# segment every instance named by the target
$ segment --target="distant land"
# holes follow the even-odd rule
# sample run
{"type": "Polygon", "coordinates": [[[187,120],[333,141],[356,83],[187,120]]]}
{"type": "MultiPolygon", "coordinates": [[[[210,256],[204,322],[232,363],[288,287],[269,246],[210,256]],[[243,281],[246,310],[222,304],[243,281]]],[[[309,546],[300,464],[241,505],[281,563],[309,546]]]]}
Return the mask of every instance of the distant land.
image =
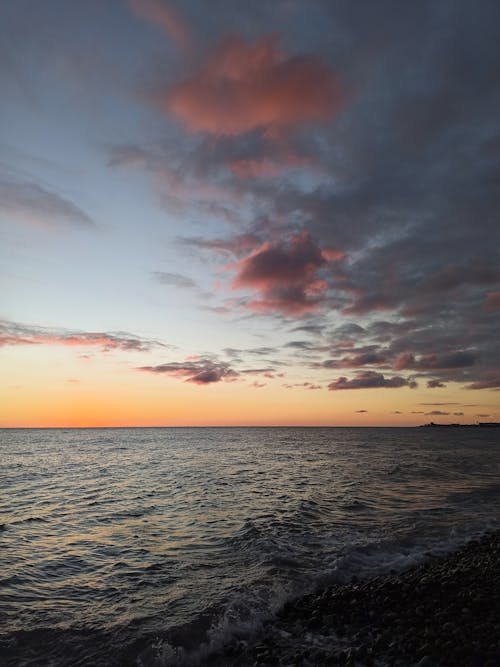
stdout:
{"type": "Polygon", "coordinates": [[[449,423],[443,424],[431,422],[430,423],[419,425],[418,428],[443,427],[450,427],[473,428],[477,428],[484,427],[482,428],[496,427],[500,427],[500,422],[482,422],[471,424],[449,423]]]}

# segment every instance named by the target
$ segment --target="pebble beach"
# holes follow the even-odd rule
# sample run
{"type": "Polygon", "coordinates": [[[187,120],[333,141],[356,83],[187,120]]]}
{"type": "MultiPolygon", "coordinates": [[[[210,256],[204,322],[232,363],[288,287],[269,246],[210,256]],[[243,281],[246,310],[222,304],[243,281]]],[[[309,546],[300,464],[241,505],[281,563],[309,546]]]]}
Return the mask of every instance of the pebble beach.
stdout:
{"type": "Polygon", "coordinates": [[[500,664],[500,533],[489,533],[479,540],[473,540],[458,551],[443,557],[431,557],[419,566],[401,573],[392,572],[386,575],[364,580],[354,577],[349,584],[336,585],[288,604],[274,620],[266,625],[262,634],[253,642],[233,642],[222,655],[212,656],[208,665],[326,665],[448,667],[493,667],[500,664]]]}

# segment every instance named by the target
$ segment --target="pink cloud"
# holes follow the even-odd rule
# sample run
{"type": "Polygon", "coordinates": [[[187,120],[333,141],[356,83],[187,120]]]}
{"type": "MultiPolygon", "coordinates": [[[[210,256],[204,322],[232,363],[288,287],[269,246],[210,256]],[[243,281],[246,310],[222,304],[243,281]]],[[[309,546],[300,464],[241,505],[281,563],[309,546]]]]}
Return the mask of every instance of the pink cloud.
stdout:
{"type": "Polygon", "coordinates": [[[180,47],[185,48],[188,42],[188,29],[185,23],[176,10],[175,10],[165,2],[158,0],[129,0],[129,5],[131,9],[136,15],[162,27],[167,33],[180,47]]]}
{"type": "Polygon", "coordinates": [[[120,333],[90,332],[84,332],[72,333],[50,330],[3,321],[0,325],[0,346],[13,345],[51,345],[73,347],[89,347],[100,348],[105,351],[117,350],[128,351],[146,351],[155,346],[168,347],[158,342],[120,333]]]}
{"type": "Polygon", "coordinates": [[[402,370],[410,368],[414,365],[415,359],[414,355],[409,352],[405,352],[400,355],[395,361],[393,365],[395,370],[402,370]]]}
{"type": "Polygon", "coordinates": [[[229,167],[234,174],[240,178],[254,178],[264,176],[277,176],[285,167],[267,159],[258,160],[254,159],[238,159],[230,162],[229,167]]]}
{"type": "Polygon", "coordinates": [[[263,37],[253,44],[247,44],[241,36],[233,35],[225,38],[209,53],[205,64],[190,78],[175,85],[162,100],[163,108],[181,118],[189,132],[207,132],[217,135],[235,136],[259,128],[266,130],[269,137],[278,134],[281,129],[311,121],[325,121],[331,118],[340,107],[341,95],[336,75],[328,66],[316,57],[307,55],[288,57],[280,50],[276,35],[263,37]]]}
{"type": "Polygon", "coordinates": [[[316,310],[328,287],[326,281],[318,277],[317,272],[329,262],[331,256],[340,259],[344,256],[340,251],[320,249],[305,231],[292,237],[288,242],[266,242],[252,253],[229,268],[236,268],[237,274],[232,283],[232,289],[253,288],[260,293],[261,298],[250,301],[247,305],[250,309],[259,312],[277,311],[289,315],[299,315],[316,310]]]}
{"type": "Polygon", "coordinates": [[[312,158],[308,156],[301,156],[289,152],[279,155],[258,159],[236,159],[229,162],[228,164],[232,172],[240,178],[274,177],[287,170],[292,169],[311,166],[313,162],[312,158]]]}

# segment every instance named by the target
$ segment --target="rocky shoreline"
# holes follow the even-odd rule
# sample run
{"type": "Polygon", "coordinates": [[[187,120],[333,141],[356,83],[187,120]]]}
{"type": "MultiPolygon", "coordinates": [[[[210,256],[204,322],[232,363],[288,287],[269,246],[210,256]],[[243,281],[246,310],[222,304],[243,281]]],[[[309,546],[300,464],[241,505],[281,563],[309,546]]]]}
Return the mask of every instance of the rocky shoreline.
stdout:
{"type": "Polygon", "coordinates": [[[489,533],[481,539],[470,542],[458,551],[445,557],[435,557],[411,570],[363,580],[353,579],[348,585],[336,585],[288,604],[274,620],[268,623],[254,642],[235,641],[221,654],[213,656],[205,663],[211,665],[267,666],[286,665],[351,665],[359,667],[408,666],[429,667],[492,667],[500,664],[500,533],[489,533]]]}

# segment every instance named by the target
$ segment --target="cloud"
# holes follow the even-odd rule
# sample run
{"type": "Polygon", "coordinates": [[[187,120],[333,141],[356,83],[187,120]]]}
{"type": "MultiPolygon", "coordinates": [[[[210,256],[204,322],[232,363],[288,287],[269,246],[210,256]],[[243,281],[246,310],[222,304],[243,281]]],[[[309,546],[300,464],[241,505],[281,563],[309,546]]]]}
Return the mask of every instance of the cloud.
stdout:
{"type": "Polygon", "coordinates": [[[500,310],[500,291],[488,293],[485,302],[485,306],[487,310],[492,311],[500,310]]]}
{"type": "Polygon", "coordinates": [[[154,277],[160,284],[167,285],[182,289],[197,289],[197,284],[190,278],[181,274],[165,272],[153,272],[154,277]]]}
{"type": "Polygon", "coordinates": [[[342,97],[337,77],[329,66],[313,55],[287,57],[281,50],[276,36],[263,37],[250,45],[238,34],[225,37],[206,57],[204,65],[191,77],[173,86],[164,97],[162,104],[165,110],[179,117],[189,132],[208,132],[218,136],[243,134],[259,128],[272,134],[304,122],[329,120],[340,107],[342,97]]]}
{"type": "Polygon", "coordinates": [[[356,368],[371,365],[376,365],[378,366],[387,364],[387,358],[384,354],[374,351],[369,351],[360,353],[349,355],[339,359],[327,359],[319,365],[325,368],[356,368]]]}
{"type": "Polygon", "coordinates": [[[68,199],[33,182],[25,181],[0,181],[0,215],[25,223],[37,226],[52,227],[85,228],[89,229],[94,228],[95,224],[89,215],[68,199]]]}
{"type": "Polygon", "coordinates": [[[238,376],[237,372],[233,370],[229,364],[208,358],[202,358],[195,360],[187,360],[184,362],[173,362],[152,366],[144,366],[139,368],[139,370],[155,374],[163,374],[178,378],[184,378],[186,382],[201,385],[206,385],[215,383],[225,380],[229,381],[233,380],[238,376]]]}
{"type": "Polygon", "coordinates": [[[305,351],[314,350],[316,349],[315,345],[308,341],[294,340],[289,342],[285,344],[285,348],[292,348],[305,351]]]}
{"type": "Polygon", "coordinates": [[[500,372],[496,373],[491,373],[487,372],[482,379],[478,379],[478,380],[466,386],[467,389],[475,390],[486,389],[500,389],[500,372]]]}
{"type": "Polygon", "coordinates": [[[462,368],[472,366],[476,363],[477,358],[474,353],[466,351],[458,351],[444,354],[433,354],[421,355],[418,359],[411,353],[405,353],[398,358],[393,365],[396,370],[412,369],[417,370],[434,370],[462,368]]]}
{"type": "Polygon", "coordinates": [[[449,264],[432,275],[428,279],[423,281],[422,288],[432,292],[445,292],[469,285],[488,285],[500,282],[500,271],[496,268],[486,265],[475,259],[463,265],[449,264]]]}
{"type": "Polygon", "coordinates": [[[3,320],[0,323],[0,346],[41,345],[50,345],[74,347],[90,347],[99,348],[106,352],[115,350],[126,351],[137,351],[141,352],[148,351],[156,347],[173,347],[154,340],[142,338],[128,334],[111,332],[78,332],[24,325],[3,320]]]}
{"type": "Polygon", "coordinates": [[[364,409],[359,409],[361,410],[357,410],[354,412],[360,414],[363,413],[367,413],[368,411],[364,409]]]}
{"type": "MultiPolygon", "coordinates": [[[[291,383],[282,385],[287,389],[300,388],[308,390],[318,390],[322,388],[320,385],[307,381],[303,382],[302,382],[290,384],[291,383]]],[[[283,377],[282,373],[279,377],[283,377]]]]}
{"type": "Polygon", "coordinates": [[[458,403],[454,402],[431,402],[433,403],[425,402],[421,402],[423,403],[419,403],[419,405],[426,406],[445,406],[458,405],[458,403]]]}
{"type": "MultiPolygon", "coordinates": [[[[158,135],[158,127],[141,130],[139,115],[135,136],[111,152],[110,165],[142,168],[161,193],[161,203],[169,212],[181,210],[176,234],[201,236],[184,242],[181,252],[204,251],[212,255],[200,269],[208,274],[219,257],[234,263],[232,278],[258,263],[252,256],[264,253],[265,242],[289,255],[290,239],[306,228],[318,249],[342,247],[347,259],[335,264],[313,262],[308,276],[298,271],[291,280],[248,281],[234,300],[211,309],[211,314],[245,308],[268,315],[304,315],[303,322],[327,349],[325,367],[314,367],[322,376],[326,367],[377,371],[385,377],[410,374],[431,388],[463,386],[479,390],[500,389],[500,281],[499,170],[500,128],[500,91],[495,66],[500,57],[500,3],[455,1],[404,3],[394,0],[311,3],[303,26],[305,2],[251,3],[243,10],[239,4],[216,1],[196,4],[201,49],[189,59],[163,60],[155,72],[148,66],[158,59],[158,42],[152,41],[144,55],[154,61],[130,68],[130,58],[112,58],[121,69],[117,80],[149,90],[154,80],[161,80],[160,102],[168,115],[154,145],[139,142],[158,135]],[[297,89],[298,103],[283,105],[284,96],[302,66],[308,82],[297,89]],[[259,39],[263,27],[283,30],[282,46],[269,38],[259,39]],[[236,27],[245,37],[229,38],[215,46],[214,37],[236,27]],[[177,131],[182,123],[195,137],[177,131]],[[304,107],[311,101],[317,116],[304,107]],[[187,227],[200,222],[197,233],[187,227]]],[[[12,37],[11,59],[18,53],[17,43],[25,44],[27,64],[53,51],[60,59],[74,44],[81,49],[76,18],[92,16],[68,10],[61,13],[66,37],[63,54],[57,39],[47,39],[48,24],[59,25],[50,9],[39,10],[22,40],[12,27],[29,25],[8,12],[5,34],[12,37]],[[38,41],[54,49],[31,49],[38,41]]],[[[29,197],[16,193],[31,220],[34,207],[45,224],[77,225],[50,195],[71,200],[71,192],[44,186],[35,207],[25,204],[29,197]],[[43,198],[48,210],[43,218],[38,201],[43,198]]],[[[138,44],[127,30],[132,27],[141,41],[149,32],[136,20],[112,39],[126,39],[131,54],[138,44]]],[[[263,331],[281,355],[284,336],[292,326],[280,319],[280,332],[263,331]]],[[[161,24],[146,8],[171,7],[160,1],[139,3],[137,13],[161,24]]],[[[93,12],[99,3],[82,3],[82,12],[93,12]]],[[[109,40],[108,21],[95,23],[109,40]]],[[[192,4],[172,1],[174,6],[189,11],[192,4]]],[[[168,17],[163,28],[175,37],[168,17]]],[[[349,370],[337,370],[331,376],[349,375],[349,370]]],[[[106,48],[106,53],[126,51],[106,48]]]]}
{"type": "Polygon", "coordinates": [[[261,244],[261,240],[256,235],[249,233],[244,233],[225,239],[207,239],[198,237],[188,238],[179,238],[178,243],[189,246],[199,247],[198,248],[210,250],[222,255],[232,255],[239,257],[255,249],[261,244]]]}
{"type": "Polygon", "coordinates": [[[256,312],[278,312],[286,315],[299,316],[317,309],[324,297],[327,287],[326,281],[318,276],[318,272],[330,262],[343,257],[341,251],[321,250],[305,231],[291,237],[290,241],[280,242],[267,242],[249,255],[230,267],[238,271],[232,282],[232,289],[253,288],[257,290],[261,298],[248,302],[247,307],[256,312]]]}
{"type": "Polygon", "coordinates": [[[434,410],[426,413],[424,414],[427,416],[445,416],[451,414],[448,412],[438,410],[434,410]]]}
{"type": "Polygon", "coordinates": [[[151,166],[152,156],[150,152],[142,146],[134,144],[123,144],[109,147],[108,167],[138,167],[151,166]]]}
{"type": "Polygon", "coordinates": [[[325,325],[317,324],[306,324],[302,325],[296,326],[291,329],[292,332],[301,331],[312,334],[317,336],[322,334],[325,329],[325,325]]]}
{"type": "Polygon", "coordinates": [[[330,391],[354,389],[389,388],[397,388],[406,387],[414,388],[418,385],[415,382],[399,376],[394,376],[391,378],[386,378],[383,374],[372,371],[358,372],[355,378],[349,379],[346,377],[339,377],[327,386],[330,391]]]}
{"type": "Polygon", "coordinates": [[[447,386],[444,383],[439,380],[435,379],[432,379],[427,381],[427,387],[430,388],[443,388],[447,386]]]}
{"type": "Polygon", "coordinates": [[[129,0],[129,5],[132,11],[138,16],[158,25],[163,28],[172,39],[183,49],[187,46],[189,38],[189,31],[186,24],[177,11],[163,0],[129,0]]]}
{"type": "Polygon", "coordinates": [[[239,371],[239,374],[244,375],[246,374],[251,375],[263,375],[269,377],[273,377],[274,368],[270,367],[264,368],[253,368],[243,369],[239,371]]]}
{"type": "MultiPolygon", "coordinates": [[[[314,162],[311,156],[303,155],[295,155],[289,151],[276,155],[270,155],[258,158],[247,157],[243,158],[235,158],[228,160],[228,165],[233,173],[238,177],[242,179],[265,177],[276,177],[286,170],[309,167],[313,166],[314,162]]],[[[271,151],[269,146],[268,151],[271,151]]]]}

